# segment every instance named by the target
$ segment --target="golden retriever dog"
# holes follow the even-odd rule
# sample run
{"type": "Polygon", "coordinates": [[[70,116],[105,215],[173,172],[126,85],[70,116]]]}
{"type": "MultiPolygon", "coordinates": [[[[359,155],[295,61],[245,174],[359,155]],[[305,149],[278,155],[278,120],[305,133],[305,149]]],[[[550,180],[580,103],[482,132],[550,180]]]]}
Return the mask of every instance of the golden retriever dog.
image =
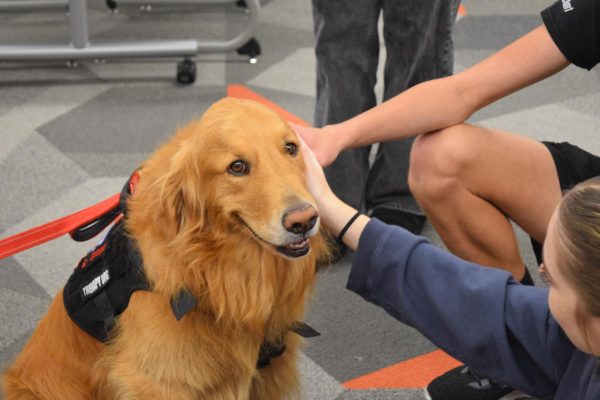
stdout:
{"type": "Polygon", "coordinates": [[[305,167],[299,149],[301,143],[287,123],[275,113],[256,102],[226,98],[216,103],[199,119],[182,128],[142,165],[140,182],[129,199],[123,225],[127,236],[141,257],[148,290],[135,291],[104,342],[89,335],[76,325],[65,310],[62,289],[24,348],[3,376],[4,399],[50,399],[69,400],[92,399],[258,399],[262,400],[296,398],[300,392],[297,357],[302,338],[290,330],[302,319],[306,301],[315,279],[317,261],[328,258],[327,242],[319,232],[318,212],[305,184],[305,167]],[[172,309],[173,300],[181,293],[190,293],[195,302],[189,311],[178,321],[172,309]],[[278,352],[263,369],[256,366],[264,343],[277,344],[278,352]]]}

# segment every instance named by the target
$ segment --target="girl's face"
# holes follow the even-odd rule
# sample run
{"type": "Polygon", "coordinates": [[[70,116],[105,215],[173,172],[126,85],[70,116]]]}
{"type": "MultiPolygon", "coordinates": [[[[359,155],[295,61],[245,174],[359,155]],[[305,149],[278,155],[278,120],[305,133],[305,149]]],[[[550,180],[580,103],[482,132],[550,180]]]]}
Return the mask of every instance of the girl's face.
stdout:
{"type": "Polygon", "coordinates": [[[563,244],[559,242],[557,212],[555,211],[550,221],[543,251],[544,261],[539,270],[546,276],[549,287],[549,309],[553,316],[563,329],[573,344],[582,351],[600,357],[600,317],[586,316],[584,323],[586,329],[585,333],[578,323],[577,314],[578,301],[577,290],[564,276],[561,272],[560,260],[564,258],[563,253],[563,244]]]}

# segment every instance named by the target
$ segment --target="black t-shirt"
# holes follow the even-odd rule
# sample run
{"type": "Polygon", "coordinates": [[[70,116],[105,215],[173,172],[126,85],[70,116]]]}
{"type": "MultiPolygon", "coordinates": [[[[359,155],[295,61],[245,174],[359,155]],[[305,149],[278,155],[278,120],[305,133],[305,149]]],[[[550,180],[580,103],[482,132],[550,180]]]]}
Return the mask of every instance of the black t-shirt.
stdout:
{"type": "Polygon", "coordinates": [[[579,67],[591,69],[600,61],[600,0],[559,0],[542,12],[542,19],[554,42],[568,60],[579,67]]]}

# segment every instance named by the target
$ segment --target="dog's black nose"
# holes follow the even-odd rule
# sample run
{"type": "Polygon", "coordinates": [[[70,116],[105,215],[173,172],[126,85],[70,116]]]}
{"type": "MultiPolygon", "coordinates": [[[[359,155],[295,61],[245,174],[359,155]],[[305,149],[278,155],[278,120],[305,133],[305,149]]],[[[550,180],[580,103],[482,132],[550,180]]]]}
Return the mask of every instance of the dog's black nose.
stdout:
{"type": "Polygon", "coordinates": [[[301,209],[298,209],[286,212],[283,218],[283,225],[286,230],[295,234],[301,235],[306,233],[314,227],[318,219],[318,212],[313,207],[309,206],[301,209]]]}

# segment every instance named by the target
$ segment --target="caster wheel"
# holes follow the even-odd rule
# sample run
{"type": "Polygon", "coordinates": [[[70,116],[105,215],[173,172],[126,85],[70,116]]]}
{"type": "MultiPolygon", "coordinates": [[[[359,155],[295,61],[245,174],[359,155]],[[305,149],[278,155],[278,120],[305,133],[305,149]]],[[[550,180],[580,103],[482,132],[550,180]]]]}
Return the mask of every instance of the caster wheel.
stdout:
{"type": "Polygon", "coordinates": [[[78,61],[74,60],[68,60],[66,63],[67,68],[77,68],[79,65],[78,61]]]}
{"type": "Polygon", "coordinates": [[[246,1],[242,0],[239,0],[235,2],[236,6],[240,8],[244,8],[244,14],[248,15],[250,12],[250,11],[247,7],[246,1]]]}
{"type": "Polygon", "coordinates": [[[241,47],[237,49],[237,53],[241,55],[246,55],[250,58],[250,63],[255,64],[256,62],[256,57],[261,54],[261,50],[259,42],[254,38],[252,38],[245,44],[241,47]]]}
{"type": "Polygon", "coordinates": [[[106,6],[108,7],[109,11],[109,13],[113,14],[117,14],[118,12],[118,6],[116,1],[114,0],[106,0],[106,6]]]}
{"type": "Polygon", "coordinates": [[[141,12],[147,12],[147,13],[152,11],[152,5],[148,4],[144,5],[141,5],[140,8],[141,12]]]}
{"type": "Polygon", "coordinates": [[[196,65],[193,61],[189,59],[185,59],[185,60],[177,64],[177,82],[183,84],[191,84],[195,82],[196,76],[196,65]]]}

